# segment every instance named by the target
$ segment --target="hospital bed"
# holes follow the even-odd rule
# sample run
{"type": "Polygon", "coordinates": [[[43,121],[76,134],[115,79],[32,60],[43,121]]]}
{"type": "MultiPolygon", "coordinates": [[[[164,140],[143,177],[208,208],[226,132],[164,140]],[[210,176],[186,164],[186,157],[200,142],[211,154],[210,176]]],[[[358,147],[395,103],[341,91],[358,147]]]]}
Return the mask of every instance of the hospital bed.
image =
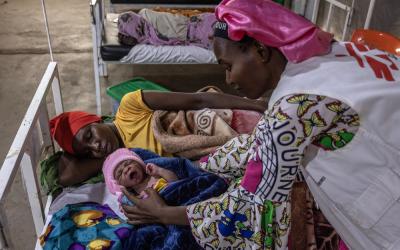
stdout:
{"type": "Polygon", "coordinates": [[[101,108],[100,76],[108,77],[107,64],[204,64],[216,64],[217,62],[212,51],[202,48],[194,46],[186,46],[185,51],[174,48],[176,46],[166,46],[166,48],[161,50],[156,46],[148,45],[137,45],[132,47],[120,44],[117,38],[118,30],[116,22],[118,14],[122,10],[131,10],[138,11],[143,8],[164,7],[179,9],[213,9],[221,0],[145,0],[111,0],[108,2],[105,0],[91,0],[90,4],[92,23],[93,60],[94,66],[95,86],[97,114],[102,114],[101,108]],[[126,59],[123,63],[121,59],[128,55],[129,53],[129,63],[126,59]]]}
{"type": "MultiPolygon", "coordinates": [[[[7,229],[4,227],[6,218],[3,216],[4,210],[4,202],[19,169],[21,170],[22,178],[28,195],[28,199],[33,220],[36,236],[41,236],[45,223],[49,219],[48,215],[53,198],[49,195],[45,203],[40,199],[42,197],[36,172],[38,164],[45,153],[53,153],[56,148],[50,136],[48,123],[49,119],[49,106],[45,98],[51,94],[54,98],[52,103],[56,114],[63,112],[62,96],[60,91],[58,70],[56,62],[50,62],[42,78],[34,96],[29,106],[8,153],[0,170],[0,249],[12,249],[10,243],[7,239],[7,229]]],[[[324,214],[335,228],[347,245],[352,247],[352,249],[378,249],[361,232],[356,229],[348,219],[344,218],[338,209],[334,207],[328,206],[329,201],[326,195],[322,192],[317,183],[303,168],[303,172],[308,185],[324,214]]],[[[363,36],[359,34],[352,40],[363,39],[369,39],[366,35],[363,36]]],[[[400,47],[398,38],[395,45],[394,51],[399,51],[400,47]]],[[[39,243],[35,248],[40,249],[39,243]]]]}

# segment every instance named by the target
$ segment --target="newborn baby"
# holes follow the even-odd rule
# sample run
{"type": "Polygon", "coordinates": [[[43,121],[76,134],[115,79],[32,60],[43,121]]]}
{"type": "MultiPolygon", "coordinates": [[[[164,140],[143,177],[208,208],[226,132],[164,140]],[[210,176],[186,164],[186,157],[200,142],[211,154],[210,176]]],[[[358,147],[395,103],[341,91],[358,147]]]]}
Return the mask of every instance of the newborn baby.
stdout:
{"type": "Polygon", "coordinates": [[[149,187],[153,188],[158,192],[167,186],[171,182],[178,180],[177,176],[173,172],[151,163],[145,164],[141,158],[135,153],[126,148],[122,148],[117,150],[108,156],[103,165],[103,172],[106,185],[110,192],[118,196],[118,201],[123,204],[133,205],[122,192],[121,188],[124,187],[135,194],[145,198],[144,190],[149,187]]]}

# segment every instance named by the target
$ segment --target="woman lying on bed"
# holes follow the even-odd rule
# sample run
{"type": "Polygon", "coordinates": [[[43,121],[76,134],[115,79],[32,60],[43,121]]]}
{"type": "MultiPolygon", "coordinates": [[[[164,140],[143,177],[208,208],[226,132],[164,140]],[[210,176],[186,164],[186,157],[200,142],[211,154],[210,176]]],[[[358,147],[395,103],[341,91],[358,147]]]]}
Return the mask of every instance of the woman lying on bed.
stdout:
{"type": "Polygon", "coordinates": [[[142,9],[139,13],[131,12],[127,12],[120,15],[118,19],[118,37],[120,42],[125,45],[134,46],[137,44],[147,44],[159,46],[162,45],[192,45],[211,50],[212,48],[212,44],[213,24],[217,21],[215,15],[212,13],[203,13],[189,17],[186,17],[182,15],[176,15],[169,13],[154,11],[147,9],[142,9]]]}
{"type": "Polygon", "coordinates": [[[194,110],[206,108],[218,108],[240,109],[260,111],[264,110],[266,106],[265,102],[251,100],[231,95],[216,93],[183,93],[167,92],[137,91],[124,95],[114,121],[110,123],[103,123],[100,117],[95,115],[77,111],[73,112],[66,112],[54,118],[50,121],[51,134],[63,150],[67,152],[62,155],[58,163],[59,184],[66,186],[74,185],[82,182],[100,172],[104,158],[118,148],[122,147],[147,149],[163,156],[171,156],[156,139],[151,125],[152,117],[155,110],[194,110]]]}

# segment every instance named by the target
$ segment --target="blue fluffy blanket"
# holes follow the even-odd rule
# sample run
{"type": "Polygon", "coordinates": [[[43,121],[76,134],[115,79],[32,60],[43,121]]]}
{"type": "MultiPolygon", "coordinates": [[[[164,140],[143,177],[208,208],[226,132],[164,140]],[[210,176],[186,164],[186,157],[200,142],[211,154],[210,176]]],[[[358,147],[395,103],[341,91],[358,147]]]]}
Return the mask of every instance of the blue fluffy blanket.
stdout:
{"type": "MultiPolygon", "coordinates": [[[[223,179],[213,174],[205,172],[193,165],[191,161],[181,158],[161,157],[149,151],[141,149],[132,149],[147,163],[153,163],[159,166],[172,171],[176,174],[179,180],[170,184],[159,193],[168,205],[174,206],[183,205],[190,205],[219,195],[225,192],[228,186],[223,179]]],[[[127,249],[131,250],[136,249],[201,249],[197,244],[191,233],[189,226],[185,226],[150,224],[152,225],[145,225],[135,226],[130,234],[129,239],[123,241],[123,249],[127,249]]]]}

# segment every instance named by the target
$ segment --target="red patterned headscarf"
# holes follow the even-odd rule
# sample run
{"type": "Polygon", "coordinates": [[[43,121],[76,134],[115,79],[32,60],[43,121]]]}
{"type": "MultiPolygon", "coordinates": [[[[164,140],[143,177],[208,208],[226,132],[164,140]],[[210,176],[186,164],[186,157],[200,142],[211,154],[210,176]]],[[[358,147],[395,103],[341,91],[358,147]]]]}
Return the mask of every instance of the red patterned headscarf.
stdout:
{"type": "MultiPolygon", "coordinates": [[[[333,35],[321,30],[311,22],[280,5],[269,0],[223,0],[217,7],[215,12],[217,19],[227,24],[228,37],[232,40],[239,41],[248,36],[268,46],[278,48],[290,62],[297,63],[305,60],[314,56],[323,55],[330,52],[333,35]]],[[[220,24],[216,28],[222,28],[225,26],[220,24]]]]}
{"type": "Polygon", "coordinates": [[[101,118],[95,115],[80,111],[73,111],[71,112],[65,112],[57,116],[50,120],[50,128],[51,136],[56,140],[60,147],[66,151],[71,154],[75,154],[72,145],[73,139],[80,129],[92,123],[101,121],[101,118]]]}

